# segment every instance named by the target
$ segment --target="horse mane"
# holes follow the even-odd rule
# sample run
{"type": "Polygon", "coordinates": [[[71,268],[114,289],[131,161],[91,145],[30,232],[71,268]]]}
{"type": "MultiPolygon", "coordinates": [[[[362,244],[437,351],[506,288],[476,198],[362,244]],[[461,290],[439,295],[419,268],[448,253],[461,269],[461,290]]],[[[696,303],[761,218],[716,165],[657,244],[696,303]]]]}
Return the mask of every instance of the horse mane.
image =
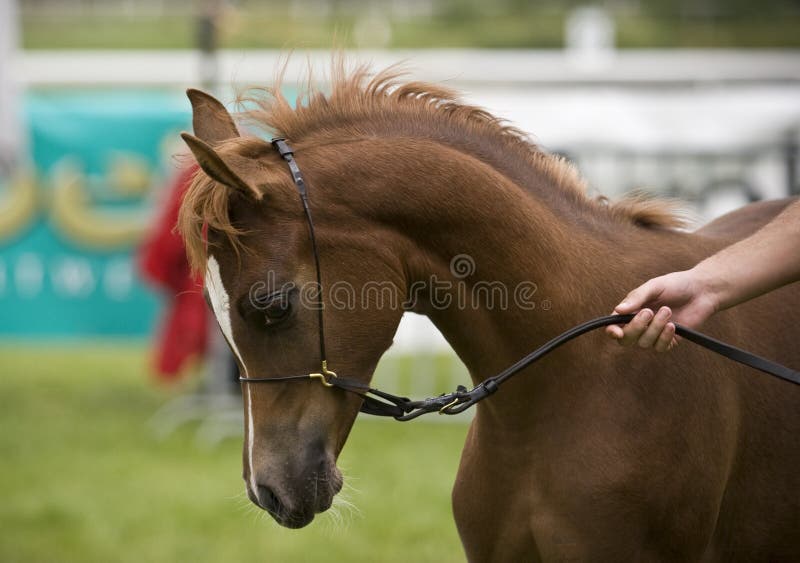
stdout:
{"type": "MultiPolygon", "coordinates": [[[[615,220],[648,228],[671,229],[685,227],[686,220],[676,202],[635,193],[613,203],[604,197],[591,198],[585,181],[572,164],[562,157],[544,151],[524,132],[482,108],[464,103],[455,91],[441,85],[403,79],[407,73],[397,64],[375,74],[367,64],[348,70],[342,57],[336,57],[332,65],[329,92],[322,92],[315,87],[309,64],[307,85],[292,106],[281,91],[287,65],[281,66],[271,87],[249,89],[236,100],[242,109],[236,116],[242,121],[270,135],[280,135],[296,143],[312,137],[335,140],[348,136],[360,138],[390,134],[437,140],[481,158],[499,169],[524,188],[541,196],[542,178],[555,189],[550,199],[560,198],[590,205],[596,213],[607,213],[615,220]]],[[[215,190],[213,183],[199,173],[188,191],[181,212],[178,227],[186,242],[191,263],[195,267],[201,266],[205,253],[202,231],[203,223],[235,240],[237,232],[227,218],[227,190],[215,190]]],[[[244,137],[229,141],[239,143],[244,151],[256,154],[265,146],[260,137],[244,137]]]]}

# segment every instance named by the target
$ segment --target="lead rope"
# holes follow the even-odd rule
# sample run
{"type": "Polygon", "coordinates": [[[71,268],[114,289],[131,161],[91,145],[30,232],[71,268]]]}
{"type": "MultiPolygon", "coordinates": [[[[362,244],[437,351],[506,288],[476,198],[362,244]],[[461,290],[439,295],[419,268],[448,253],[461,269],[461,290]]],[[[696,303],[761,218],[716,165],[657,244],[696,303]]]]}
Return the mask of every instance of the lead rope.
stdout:
{"type": "MultiPolygon", "coordinates": [[[[359,381],[339,377],[327,368],[324,333],[321,273],[313,223],[309,206],[306,186],[291,149],[283,138],[273,138],[272,144],[287,163],[300,196],[309,230],[319,293],[317,301],[321,372],[289,376],[266,378],[239,378],[242,383],[272,383],[308,379],[319,379],[324,386],[337,388],[359,395],[362,399],[361,412],[374,415],[392,417],[400,421],[407,421],[427,413],[436,412],[447,415],[459,414],[497,391],[503,383],[530,365],[569,341],[595,329],[614,324],[625,324],[631,321],[635,315],[614,315],[596,318],[576,326],[555,337],[497,375],[487,378],[470,390],[463,386],[458,386],[455,392],[416,401],[372,388],[359,381]]],[[[676,323],[676,333],[690,341],[722,356],[800,386],[800,373],[789,368],[717,340],[676,323]]]]}

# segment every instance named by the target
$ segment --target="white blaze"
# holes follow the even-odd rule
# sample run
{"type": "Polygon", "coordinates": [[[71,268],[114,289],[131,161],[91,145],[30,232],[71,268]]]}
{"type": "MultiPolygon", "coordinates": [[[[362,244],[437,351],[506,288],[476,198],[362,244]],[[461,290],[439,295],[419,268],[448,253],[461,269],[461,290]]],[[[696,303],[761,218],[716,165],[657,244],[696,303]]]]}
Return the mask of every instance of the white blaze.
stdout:
{"type": "Polygon", "coordinates": [[[232,350],[247,373],[245,364],[233,338],[233,333],[230,312],[230,299],[225,289],[221,279],[219,264],[213,256],[209,256],[207,262],[207,269],[205,279],[205,285],[215,315],[221,330],[232,350]]]}
{"type": "MultiPolygon", "coordinates": [[[[219,265],[215,258],[209,255],[207,262],[207,269],[205,279],[205,285],[215,315],[221,330],[229,345],[238,359],[247,377],[247,367],[238,349],[233,336],[230,308],[230,298],[224,287],[221,278],[219,265]]],[[[253,467],[254,429],[251,389],[249,385],[245,385],[244,389],[246,396],[246,410],[245,417],[247,426],[248,448],[247,456],[248,460],[251,485],[253,492],[256,492],[256,486],[253,467]]]]}

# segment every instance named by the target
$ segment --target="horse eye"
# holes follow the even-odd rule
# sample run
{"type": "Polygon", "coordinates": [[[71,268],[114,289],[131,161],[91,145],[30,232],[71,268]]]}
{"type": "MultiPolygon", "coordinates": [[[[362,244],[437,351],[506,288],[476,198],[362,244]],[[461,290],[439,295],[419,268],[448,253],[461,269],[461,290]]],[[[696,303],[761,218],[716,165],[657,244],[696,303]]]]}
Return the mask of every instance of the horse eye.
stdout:
{"type": "Polygon", "coordinates": [[[283,289],[275,291],[254,291],[244,295],[239,302],[240,314],[255,327],[266,327],[270,328],[285,321],[291,317],[294,291],[283,289]]]}
{"type": "Polygon", "coordinates": [[[291,311],[290,294],[283,292],[273,292],[275,293],[264,294],[253,296],[251,302],[258,314],[258,319],[266,326],[274,326],[287,318],[291,311]]]}
{"type": "Polygon", "coordinates": [[[286,295],[280,295],[267,305],[263,310],[264,317],[266,325],[274,325],[287,318],[291,310],[291,305],[286,295]]]}

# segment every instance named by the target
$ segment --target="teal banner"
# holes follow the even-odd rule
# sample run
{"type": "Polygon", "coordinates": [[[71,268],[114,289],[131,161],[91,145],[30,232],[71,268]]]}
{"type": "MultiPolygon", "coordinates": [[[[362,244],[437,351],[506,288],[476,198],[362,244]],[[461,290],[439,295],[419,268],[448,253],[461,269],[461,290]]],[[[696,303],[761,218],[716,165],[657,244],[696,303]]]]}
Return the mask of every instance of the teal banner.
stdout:
{"type": "Polygon", "coordinates": [[[110,90],[28,92],[24,100],[24,122],[29,134],[29,166],[12,178],[0,178],[0,335],[30,338],[119,336],[140,337],[152,331],[158,308],[158,298],[138,277],[134,253],[147,231],[168,182],[178,166],[172,155],[181,148],[178,133],[190,127],[190,107],[182,92],[110,90]]]}

